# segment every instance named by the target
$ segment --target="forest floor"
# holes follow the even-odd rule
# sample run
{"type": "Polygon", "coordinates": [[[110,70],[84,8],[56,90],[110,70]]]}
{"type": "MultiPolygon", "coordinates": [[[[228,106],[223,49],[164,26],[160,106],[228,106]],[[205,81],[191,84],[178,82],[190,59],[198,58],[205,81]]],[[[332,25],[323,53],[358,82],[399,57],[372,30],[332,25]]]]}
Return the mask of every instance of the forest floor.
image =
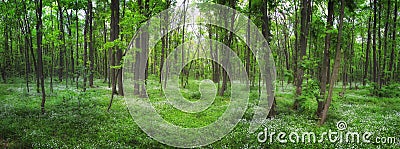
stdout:
{"type": "MultiPolygon", "coordinates": [[[[27,93],[25,85],[22,81],[15,81],[11,84],[0,84],[0,148],[6,147],[13,148],[155,148],[171,148],[149,137],[136,125],[129,112],[122,97],[117,97],[110,112],[106,112],[110,97],[110,90],[100,79],[95,82],[98,87],[89,89],[84,93],[70,85],[70,88],[65,88],[65,83],[54,86],[53,94],[47,88],[46,114],[42,115],[40,109],[41,96],[37,92],[33,83],[30,87],[31,91],[27,93]]],[[[362,88],[355,90],[348,89],[343,97],[338,96],[341,86],[335,89],[333,102],[330,108],[326,124],[322,126],[317,125],[318,120],[314,113],[317,107],[316,99],[307,99],[303,104],[301,110],[295,111],[291,109],[293,101],[293,87],[289,85],[283,90],[279,87],[276,92],[277,108],[277,117],[268,120],[259,130],[252,134],[248,132],[249,123],[252,119],[253,107],[258,95],[256,89],[251,90],[250,96],[249,107],[242,119],[234,129],[221,140],[205,147],[208,148],[257,148],[261,147],[284,148],[290,147],[303,148],[358,148],[362,147],[373,148],[400,148],[400,98],[380,98],[369,96],[368,88],[362,88]],[[362,143],[330,142],[327,137],[322,143],[289,142],[285,143],[274,141],[258,142],[257,133],[263,132],[266,127],[269,131],[290,133],[291,132],[313,132],[318,135],[330,131],[339,131],[336,125],[340,121],[346,122],[347,128],[341,132],[372,132],[371,143],[362,143]],[[376,143],[376,137],[386,138],[386,143],[376,143]],[[395,137],[397,142],[389,142],[389,137],[395,137]]],[[[214,121],[223,113],[229,103],[229,95],[222,97],[217,97],[209,110],[194,114],[188,114],[181,112],[169,105],[156,103],[163,103],[165,99],[161,95],[158,88],[148,89],[151,101],[163,118],[172,123],[186,127],[201,127],[214,121]]],[[[187,88],[181,91],[184,97],[195,100],[201,96],[197,90],[199,81],[192,80],[187,88]]]]}

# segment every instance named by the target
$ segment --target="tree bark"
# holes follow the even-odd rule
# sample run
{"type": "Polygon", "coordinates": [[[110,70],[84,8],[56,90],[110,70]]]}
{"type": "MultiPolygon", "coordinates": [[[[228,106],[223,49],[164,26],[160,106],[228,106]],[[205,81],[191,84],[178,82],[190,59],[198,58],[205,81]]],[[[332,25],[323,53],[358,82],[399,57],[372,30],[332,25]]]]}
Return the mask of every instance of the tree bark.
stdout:
{"type": "Polygon", "coordinates": [[[88,42],[90,42],[88,38],[88,36],[89,22],[90,13],[87,9],[86,12],[85,22],[84,29],[84,43],[83,60],[83,89],[84,93],[86,91],[87,83],[87,58],[88,60],[87,56],[88,42]]]}
{"type": "MultiPolygon", "coordinates": [[[[118,39],[119,33],[119,9],[119,1],[116,6],[113,8],[115,8],[114,11],[115,14],[114,19],[114,38],[117,39],[118,39]]],[[[116,77],[117,77],[118,85],[118,93],[120,96],[124,96],[123,85],[122,74],[123,73],[118,73],[116,77]]],[[[123,54],[122,49],[117,46],[116,47],[116,64],[121,66],[119,69],[123,69],[122,66],[122,57],[123,54]]],[[[122,72],[122,70],[118,70],[120,71],[122,72]]]]}
{"type": "Polygon", "coordinates": [[[341,57],[341,39],[343,27],[344,9],[345,5],[345,1],[343,0],[341,0],[341,4],[339,20],[338,34],[337,38],[336,53],[335,59],[334,66],[331,79],[330,82],[328,97],[325,103],[324,108],[322,114],[320,118],[319,125],[323,125],[325,121],[327,116],[328,110],[332,101],[333,90],[335,82],[337,81],[341,57]]]}
{"type": "MultiPolygon", "coordinates": [[[[320,90],[320,99],[325,99],[326,86],[327,82],[327,75],[331,75],[329,74],[328,73],[328,67],[330,67],[328,64],[330,60],[329,54],[330,44],[330,32],[332,28],[333,24],[333,13],[334,5],[333,0],[329,0],[328,5],[328,11],[326,32],[325,41],[324,55],[323,62],[321,69],[321,73],[320,90]]],[[[317,116],[320,117],[323,110],[324,101],[321,101],[317,99],[318,105],[317,112],[317,116]]]]}
{"type": "MultiPolygon", "coordinates": [[[[76,23],[75,21],[76,25],[76,53],[75,51],[76,55],[76,67],[79,67],[79,32],[78,30],[79,26],[78,21],[79,23],[78,10],[78,4],[76,1],[75,5],[76,9],[75,7],[76,11],[75,9],[76,23]]],[[[80,73],[78,70],[76,73],[76,87],[78,90],[79,86],[79,77],[80,73]]]]}
{"type": "Polygon", "coordinates": [[[64,68],[64,56],[66,49],[65,45],[64,30],[63,13],[62,7],[60,3],[60,0],[57,0],[58,9],[60,22],[59,23],[59,28],[60,32],[59,39],[60,40],[63,42],[62,47],[60,50],[59,57],[59,68],[58,72],[59,82],[62,82],[63,78],[64,68]]]}
{"type": "MultiPolygon", "coordinates": [[[[227,70],[225,72],[224,70],[222,76],[223,78],[222,85],[219,91],[219,96],[223,96],[227,88],[228,77],[227,70]]],[[[225,44],[229,47],[231,47],[233,38],[233,33],[231,32],[229,32],[228,36],[225,41],[226,42],[225,44]]],[[[230,22],[230,29],[233,30],[234,24],[235,15],[236,15],[234,11],[233,13],[229,13],[232,14],[230,22]]],[[[223,57],[222,63],[229,65],[229,55],[225,55],[227,56],[223,57]]],[[[231,8],[235,10],[236,2],[235,0],[230,0],[229,3],[231,8]]],[[[230,69],[229,66],[225,66],[228,67],[225,69],[230,69]]],[[[228,23],[228,21],[224,22],[227,23],[228,23]]]]}
{"type": "Polygon", "coordinates": [[[396,29],[396,25],[397,25],[396,21],[397,21],[398,2],[396,1],[395,3],[393,15],[394,15],[393,18],[393,22],[396,22],[394,23],[393,23],[392,40],[392,46],[390,59],[389,64],[389,71],[391,74],[391,78],[394,78],[395,74],[392,72],[393,70],[394,59],[396,46],[397,45],[396,42],[396,34],[398,33],[396,29]]]}
{"type": "Polygon", "coordinates": [[[368,73],[369,61],[371,41],[371,14],[369,15],[368,24],[368,33],[367,42],[365,62],[364,71],[363,82],[363,86],[367,85],[366,84],[368,73]]]}
{"type": "Polygon", "coordinates": [[[373,77],[373,82],[377,83],[378,79],[377,81],[377,70],[378,72],[377,67],[378,69],[377,54],[376,40],[377,32],[377,0],[374,0],[374,4],[373,2],[374,8],[374,13],[373,30],[373,37],[372,41],[373,41],[372,45],[373,49],[373,74],[372,79],[373,77]]]}
{"type": "Polygon", "coordinates": [[[89,62],[90,60],[89,69],[89,86],[92,87],[93,87],[93,83],[94,65],[95,61],[94,60],[94,54],[93,39],[93,16],[92,5],[92,1],[90,0],[88,0],[88,10],[89,18],[88,16],[89,28],[89,62]]]}
{"type": "Polygon", "coordinates": [[[42,92],[41,111],[43,115],[45,112],[45,105],[46,97],[44,83],[43,69],[42,52],[42,0],[36,0],[36,12],[37,22],[36,26],[37,44],[38,64],[38,73],[40,80],[41,88],[42,92]]]}
{"type": "MultiPolygon", "coordinates": [[[[384,85],[387,79],[388,79],[386,73],[385,74],[386,67],[387,51],[388,36],[388,32],[390,13],[391,4],[391,0],[388,0],[387,5],[387,7],[386,12],[387,10],[385,26],[384,31],[384,49],[382,67],[380,81],[380,86],[384,85]]],[[[397,24],[395,23],[394,23],[392,24],[397,24]]]]}
{"type": "Polygon", "coordinates": [[[25,18],[21,21],[22,23],[21,30],[23,31],[25,44],[25,50],[24,52],[26,64],[25,63],[26,67],[26,82],[27,92],[30,92],[29,83],[29,76],[31,68],[30,67],[29,52],[29,44],[30,46],[29,39],[27,29],[28,25],[26,21],[27,17],[26,6],[26,1],[23,1],[24,17],[25,18]]]}
{"type": "MultiPolygon", "coordinates": [[[[111,7],[110,5],[111,11],[111,20],[110,41],[112,42],[118,39],[119,27],[118,23],[119,21],[119,0],[111,0],[111,7]]],[[[109,49],[110,51],[111,67],[114,67],[117,62],[118,65],[120,61],[118,58],[122,57],[122,50],[120,54],[117,46],[112,47],[114,48],[109,49]],[[117,52],[117,60],[116,62],[114,51],[115,49],[117,52]]],[[[117,79],[116,72],[115,68],[110,68],[111,70],[111,75],[112,93],[110,101],[108,108],[108,112],[109,111],[112,105],[113,100],[113,96],[116,92],[116,85],[117,79]]],[[[121,92],[123,96],[123,91],[122,91],[118,93],[121,95],[121,92]]],[[[122,87],[122,83],[121,82],[121,87],[122,87]]],[[[120,89],[123,90],[121,89],[123,88],[119,88],[120,91],[120,89]]],[[[122,77],[122,72],[121,75],[122,77]]]]}
{"type": "Polygon", "coordinates": [[[307,39],[309,27],[308,22],[309,24],[309,13],[308,9],[311,2],[311,0],[304,0],[302,1],[301,16],[301,27],[300,40],[300,44],[299,59],[297,62],[297,71],[296,78],[297,76],[296,83],[296,98],[293,107],[293,109],[297,110],[298,109],[300,105],[300,101],[298,98],[302,93],[302,84],[303,80],[304,70],[301,66],[302,62],[303,62],[303,58],[306,54],[307,44],[307,39]]]}

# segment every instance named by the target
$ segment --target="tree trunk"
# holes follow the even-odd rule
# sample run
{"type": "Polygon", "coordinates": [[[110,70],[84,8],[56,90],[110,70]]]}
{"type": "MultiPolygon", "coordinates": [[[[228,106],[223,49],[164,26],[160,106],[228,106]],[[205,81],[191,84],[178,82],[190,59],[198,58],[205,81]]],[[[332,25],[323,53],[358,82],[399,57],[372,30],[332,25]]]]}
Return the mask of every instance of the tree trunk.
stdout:
{"type": "MultiPolygon", "coordinates": [[[[110,70],[109,63],[107,55],[107,50],[104,50],[104,83],[108,82],[108,87],[110,87],[110,78],[109,80],[110,70]]],[[[107,43],[107,31],[106,22],[104,19],[103,23],[103,27],[105,28],[103,28],[104,44],[107,43]]],[[[105,7],[104,5],[104,10],[102,11],[105,11],[105,7]]]]}
{"type": "MultiPolygon", "coordinates": [[[[184,80],[184,75],[188,75],[188,72],[186,72],[190,70],[186,70],[184,66],[185,64],[185,53],[184,46],[182,46],[181,49],[181,58],[182,58],[181,60],[182,74],[180,78],[181,78],[181,87],[185,88],[187,84],[186,84],[188,80],[184,80]]],[[[183,3],[183,23],[184,25],[182,27],[182,40],[181,44],[184,44],[185,40],[185,28],[186,24],[185,26],[186,18],[186,6],[187,8],[186,4],[186,0],[184,0],[183,3]]],[[[189,54],[188,55],[189,57],[189,54]]]]}
{"type": "Polygon", "coordinates": [[[60,3],[60,0],[57,0],[59,16],[60,21],[59,24],[59,28],[60,32],[59,39],[60,40],[63,42],[62,47],[60,50],[59,57],[59,68],[58,72],[59,82],[62,82],[63,78],[64,64],[64,56],[66,49],[65,45],[64,30],[63,16],[63,12],[62,7],[60,3]]]}
{"type": "Polygon", "coordinates": [[[88,42],[90,42],[87,35],[88,34],[89,22],[90,12],[88,11],[86,11],[85,25],[84,28],[84,43],[83,60],[83,89],[84,93],[86,91],[87,81],[87,54],[88,42]]]}
{"type": "Polygon", "coordinates": [[[4,56],[3,67],[1,68],[2,74],[1,72],[2,78],[4,83],[7,83],[7,71],[9,63],[8,60],[8,55],[7,55],[9,47],[8,31],[7,27],[8,29],[7,25],[5,26],[4,27],[4,47],[3,58],[4,56]]]}
{"type": "Polygon", "coordinates": [[[293,109],[297,110],[298,109],[300,105],[300,101],[298,98],[302,93],[302,86],[304,70],[301,66],[302,60],[303,62],[303,58],[306,54],[307,44],[307,39],[309,27],[308,22],[309,24],[309,13],[308,9],[311,2],[311,0],[304,0],[302,1],[301,16],[301,27],[300,40],[300,44],[299,59],[297,62],[297,71],[296,78],[297,76],[296,83],[296,98],[293,107],[293,109]]]}
{"type": "MultiPolygon", "coordinates": [[[[110,41],[112,42],[118,39],[119,27],[118,23],[119,19],[119,0],[111,0],[111,7],[110,5],[111,11],[111,20],[110,41]]],[[[117,79],[116,72],[115,68],[110,68],[111,70],[111,75],[112,93],[110,101],[108,108],[108,112],[109,111],[112,105],[113,100],[113,96],[116,92],[116,83],[117,79]]],[[[113,50],[117,50],[118,52],[118,47],[114,46],[116,47],[111,48],[109,53],[110,55],[111,63],[111,67],[114,67],[116,63],[115,56],[113,50]]],[[[120,55],[119,56],[117,51],[117,57],[122,56],[122,54],[120,55]]],[[[119,62],[117,59],[117,63],[119,64],[119,62]]]]}
{"type": "MultiPolygon", "coordinates": [[[[79,68],[79,29],[78,31],[79,26],[78,21],[79,23],[78,10],[78,4],[76,1],[75,5],[76,9],[75,11],[76,19],[76,23],[75,21],[76,25],[76,53],[75,51],[76,55],[76,67],[79,68]]],[[[76,87],[78,90],[79,86],[79,77],[80,73],[78,70],[76,73],[76,87]]]]}
{"type": "Polygon", "coordinates": [[[90,63],[89,70],[89,86],[92,87],[93,87],[93,83],[94,65],[94,55],[93,38],[93,19],[92,4],[91,0],[88,0],[88,10],[89,18],[88,16],[89,28],[89,59],[90,63]]]}
{"type": "Polygon", "coordinates": [[[378,72],[377,67],[378,69],[377,54],[376,40],[377,32],[377,0],[374,0],[374,4],[373,2],[374,8],[374,14],[373,31],[373,40],[372,38],[373,44],[372,42],[373,50],[373,77],[372,75],[373,79],[373,82],[377,83],[378,79],[377,81],[377,70],[378,72]]]}
{"type": "MultiPolygon", "coordinates": [[[[251,52],[250,47],[247,46],[247,47],[245,51],[246,56],[245,54],[246,65],[245,67],[248,78],[250,78],[250,54],[251,52]]],[[[249,0],[249,12],[247,26],[247,39],[246,39],[249,44],[250,42],[250,38],[251,34],[250,30],[251,30],[250,26],[251,20],[251,1],[253,0],[249,0]]]]}
{"type": "MultiPolygon", "coordinates": [[[[118,0],[114,7],[114,10],[111,11],[114,11],[114,19],[113,17],[114,24],[113,28],[114,30],[113,35],[115,40],[117,40],[119,35],[119,2],[118,0]]],[[[117,76],[114,77],[117,77],[118,85],[118,93],[120,96],[124,96],[123,86],[122,73],[117,73],[117,76]]],[[[122,49],[121,49],[117,46],[115,47],[116,51],[116,65],[122,65],[122,49]]],[[[119,69],[123,69],[121,66],[119,69]]]]}
{"type": "Polygon", "coordinates": [[[25,44],[25,53],[26,69],[26,82],[27,92],[30,92],[29,83],[29,76],[31,68],[30,68],[29,51],[29,44],[30,46],[28,35],[29,35],[27,31],[28,31],[27,29],[29,25],[28,25],[26,20],[27,15],[26,8],[26,3],[24,0],[23,2],[24,16],[24,20],[22,20],[22,25],[21,30],[23,30],[25,44]]]}
{"type": "Polygon", "coordinates": [[[327,32],[325,38],[325,42],[324,55],[323,62],[321,70],[321,72],[320,93],[320,98],[324,99],[326,90],[327,76],[327,75],[331,75],[327,72],[329,66],[328,64],[330,60],[329,54],[330,44],[330,31],[332,30],[333,22],[333,9],[334,7],[333,0],[329,0],[328,5],[328,9],[327,24],[328,24],[326,28],[327,32]]]}
{"type": "Polygon", "coordinates": [[[368,24],[368,32],[366,52],[365,62],[364,71],[363,82],[363,86],[367,85],[366,84],[366,82],[368,74],[369,61],[370,50],[371,42],[371,14],[369,15],[368,24]]]}
{"type": "MultiPolygon", "coordinates": [[[[51,50],[51,62],[50,66],[51,64],[50,69],[50,92],[53,93],[53,80],[54,64],[54,50],[51,50]]],[[[50,16],[51,14],[51,29],[52,33],[54,31],[53,18],[52,10],[53,10],[51,6],[50,10],[51,8],[50,16]]],[[[54,42],[51,42],[52,49],[55,49],[54,42]]]]}
{"type": "MultiPolygon", "coordinates": [[[[387,50],[388,34],[388,30],[390,14],[391,2],[391,0],[388,0],[387,5],[387,7],[386,12],[387,10],[385,26],[384,31],[384,47],[383,60],[382,64],[383,64],[381,72],[380,82],[380,86],[384,85],[387,79],[388,79],[386,73],[385,74],[386,66],[387,50]]],[[[397,23],[392,23],[395,24],[397,23]]]]}
{"type": "Polygon", "coordinates": [[[38,73],[40,80],[41,88],[42,92],[41,111],[43,115],[45,112],[45,105],[46,97],[44,83],[43,69],[42,52],[42,0],[36,0],[36,10],[37,22],[36,26],[37,44],[38,63],[38,73]]]}
{"type": "MultiPolygon", "coordinates": [[[[333,0],[329,0],[328,5],[327,28],[326,26],[327,33],[326,31],[325,42],[324,54],[323,63],[321,68],[321,72],[320,91],[320,99],[325,99],[326,86],[327,82],[327,76],[331,74],[328,74],[328,67],[330,67],[328,64],[330,60],[329,54],[330,44],[330,30],[332,29],[333,23],[333,13],[334,5],[333,0]]],[[[319,101],[319,99],[317,99],[318,105],[317,112],[316,112],[318,117],[320,117],[323,110],[323,105],[326,103],[323,101],[319,101]]]]}
{"type": "MultiPolygon", "coordinates": [[[[227,70],[225,71],[223,71],[222,78],[223,76],[223,80],[222,85],[219,91],[219,96],[223,96],[227,88],[228,77],[227,70]]],[[[231,32],[229,32],[229,34],[227,38],[224,39],[226,39],[225,44],[229,47],[231,47],[233,38],[233,33],[231,32]]],[[[236,16],[235,12],[233,12],[231,18],[230,25],[230,29],[233,30],[234,24],[235,14],[236,16]]],[[[223,57],[222,63],[229,65],[229,55],[225,55],[227,56],[223,57]]],[[[235,10],[236,2],[235,0],[230,0],[229,3],[231,8],[235,10]]],[[[225,66],[228,67],[225,69],[230,69],[229,66],[225,66]]],[[[228,21],[224,22],[227,23],[228,23],[228,21]]]]}
{"type": "Polygon", "coordinates": [[[393,7],[395,7],[393,15],[394,15],[393,18],[393,22],[396,22],[394,23],[393,24],[392,41],[392,46],[390,59],[389,64],[389,71],[391,74],[391,78],[394,78],[395,74],[391,71],[393,71],[393,66],[395,58],[394,59],[395,54],[396,44],[396,34],[398,33],[396,29],[396,25],[397,25],[396,21],[397,21],[398,2],[395,2],[395,6],[393,7]]]}
{"type": "MultiPolygon", "coordinates": [[[[74,80],[75,78],[74,74],[75,72],[75,63],[73,49],[73,44],[70,44],[70,51],[71,67],[72,68],[71,71],[72,71],[71,84],[72,86],[72,82],[76,80],[74,80]]],[[[68,14],[67,12],[68,26],[67,25],[68,30],[68,35],[70,39],[74,39],[72,37],[72,32],[71,28],[72,22],[71,23],[72,15],[73,12],[72,11],[68,14]]]]}
{"type": "Polygon", "coordinates": [[[331,79],[330,82],[328,97],[325,103],[322,114],[320,118],[319,125],[323,125],[325,121],[327,116],[328,110],[332,101],[332,98],[334,85],[337,80],[339,71],[341,52],[341,40],[343,25],[344,12],[345,2],[344,0],[341,0],[341,4],[339,20],[338,34],[337,38],[336,53],[335,59],[334,66],[331,79]]]}

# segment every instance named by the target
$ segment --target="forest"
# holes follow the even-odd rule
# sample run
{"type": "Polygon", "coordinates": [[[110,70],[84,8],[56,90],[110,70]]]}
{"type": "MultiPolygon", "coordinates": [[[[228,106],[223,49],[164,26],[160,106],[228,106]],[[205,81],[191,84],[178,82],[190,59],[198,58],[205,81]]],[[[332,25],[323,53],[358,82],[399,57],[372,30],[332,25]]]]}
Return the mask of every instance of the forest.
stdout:
{"type": "Polygon", "coordinates": [[[400,20],[399,0],[171,0],[0,0],[0,148],[198,148],[400,148],[400,20]],[[336,138],[332,140],[330,131],[336,131],[336,138]]]}

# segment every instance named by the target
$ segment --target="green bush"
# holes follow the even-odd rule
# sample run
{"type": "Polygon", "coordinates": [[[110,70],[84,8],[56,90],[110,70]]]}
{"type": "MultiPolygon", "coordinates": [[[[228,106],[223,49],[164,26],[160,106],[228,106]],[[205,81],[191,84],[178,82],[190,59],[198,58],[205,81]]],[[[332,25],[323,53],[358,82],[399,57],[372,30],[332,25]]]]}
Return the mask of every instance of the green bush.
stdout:
{"type": "Polygon", "coordinates": [[[399,83],[395,83],[384,86],[383,85],[380,89],[379,86],[377,83],[374,83],[370,86],[369,90],[371,94],[371,95],[379,97],[390,97],[388,98],[400,97],[400,85],[399,83]]]}
{"type": "Polygon", "coordinates": [[[320,93],[319,84],[317,80],[309,79],[307,80],[309,81],[304,81],[302,87],[302,95],[299,97],[301,101],[304,104],[301,104],[301,108],[312,113],[312,111],[313,113],[316,106],[317,108],[317,104],[315,99],[318,98],[320,93]]]}

